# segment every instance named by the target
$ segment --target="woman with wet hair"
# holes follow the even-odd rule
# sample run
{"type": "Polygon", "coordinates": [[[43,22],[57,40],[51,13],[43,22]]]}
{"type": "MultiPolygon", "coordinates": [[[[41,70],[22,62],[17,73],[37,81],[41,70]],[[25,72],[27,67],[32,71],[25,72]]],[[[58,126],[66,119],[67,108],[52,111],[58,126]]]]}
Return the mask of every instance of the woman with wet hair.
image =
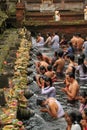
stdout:
{"type": "Polygon", "coordinates": [[[86,107],[87,109],[87,94],[84,90],[83,93],[82,91],[79,97],[77,97],[80,102],[80,106],[79,111],[82,113],[83,112],[86,107]]]}
{"type": "Polygon", "coordinates": [[[82,127],[82,130],[87,130],[87,109],[86,107],[82,113],[82,118],[83,118],[80,123],[81,123],[82,127]]]}
{"type": "Polygon", "coordinates": [[[79,57],[78,60],[78,66],[76,68],[76,74],[78,74],[79,79],[82,80],[87,80],[87,67],[84,62],[84,58],[83,57],[79,57]]]}
{"type": "Polygon", "coordinates": [[[51,97],[55,97],[56,95],[56,91],[55,87],[52,86],[52,79],[51,78],[46,76],[44,80],[43,79],[43,83],[41,87],[41,94],[47,96],[47,98],[51,97]]]}
{"type": "Polygon", "coordinates": [[[67,123],[67,127],[66,130],[82,130],[82,126],[81,126],[80,122],[82,118],[81,113],[77,111],[73,111],[69,112],[66,112],[65,115],[65,119],[67,123]]]}

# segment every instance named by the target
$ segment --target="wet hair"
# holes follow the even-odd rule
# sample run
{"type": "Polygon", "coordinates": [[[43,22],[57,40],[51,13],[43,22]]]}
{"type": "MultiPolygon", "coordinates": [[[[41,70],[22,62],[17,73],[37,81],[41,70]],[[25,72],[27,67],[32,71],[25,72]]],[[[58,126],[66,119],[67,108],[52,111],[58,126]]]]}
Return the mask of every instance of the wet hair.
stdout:
{"type": "Polygon", "coordinates": [[[40,106],[42,106],[43,101],[45,101],[47,99],[43,97],[38,97],[36,101],[36,104],[40,106]]]}
{"type": "Polygon", "coordinates": [[[84,60],[83,57],[79,56],[78,59],[78,65],[79,65],[83,64],[84,60]]]}
{"type": "Polygon", "coordinates": [[[80,56],[81,57],[84,59],[85,59],[85,54],[83,53],[81,53],[80,56]]]}
{"type": "Polygon", "coordinates": [[[76,33],[76,36],[81,37],[81,33],[76,33]]]}
{"type": "Polygon", "coordinates": [[[51,36],[51,33],[49,32],[46,34],[49,36],[51,36]]]}
{"type": "Polygon", "coordinates": [[[86,91],[82,91],[80,94],[80,97],[81,95],[84,99],[85,97],[86,99],[87,95],[86,91]]]}
{"type": "Polygon", "coordinates": [[[86,109],[85,107],[84,112],[87,117],[87,108],[86,109]]]}
{"type": "MultiPolygon", "coordinates": [[[[44,80],[46,81],[44,82],[50,82],[50,86],[52,86],[52,79],[50,77],[46,77],[44,80]]],[[[47,87],[46,85],[45,87],[47,87]]]]}
{"type": "Polygon", "coordinates": [[[74,61],[75,60],[75,56],[72,54],[68,54],[67,57],[70,58],[71,61],[74,61]]]}
{"type": "Polygon", "coordinates": [[[67,76],[68,74],[70,78],[74,78],[75,80],[75,74],[71,72],[67,73],[67,76]]]}
{"type": "Polygon", "coordinates": [[[82,126],[81,126],[80,122],[82,118],[82,116],[80,112],[78,111],[70,111],[72,112],[68,112],[68,114],[73,124],[77,124],[78,123],[80,125],[81,129],[82,130],[82,126]]]}
{"type": "Polygon", "coordinates": [[[46,72],[46,68],[44,66],[40,66],[40,71],[45,70],[46,72]]]}
{"type": "Polygon", "coordinates": [[[42,53],[41,52],[37,52],[36,55],[37,56],[42,56],[42,53]]]}
{"type": "Polygon", "coordinates": [[[86,91],[82,91],[80,94],[80,96],[82,96],[86,101],[85,102],[85,106],[87,103],[87,95],[86,91]]]}
{"type": "Polygon", "coordinates": [[[61,49],[58,53],[58,56],[61,57],[62,57],[64,53],[61,49]]]}
{"type": "Polygon", "coordinates": [[[52,66],[50,64],[48,67],[47,65],[47,70],[50,71],[52,70],[52,66]]]}

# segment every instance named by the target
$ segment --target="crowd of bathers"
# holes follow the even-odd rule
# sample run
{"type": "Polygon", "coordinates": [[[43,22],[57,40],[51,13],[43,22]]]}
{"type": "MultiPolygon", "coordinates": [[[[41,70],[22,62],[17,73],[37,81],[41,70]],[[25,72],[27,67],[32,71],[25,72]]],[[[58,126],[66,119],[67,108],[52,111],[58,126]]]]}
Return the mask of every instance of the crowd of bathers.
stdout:
{"type": "Polygon", "coordinates": [[[63,36],[62,34],[61,39],[57,33],[53,33],[52,35],[49,33],[48,32],[46,36],[46,40],[44,40],[44,37],[39,33],[36,38],[36,41],[35,46],[38,47],[38,50],[36,54],[37,61],[35,63],[36,70],[37,74],[33,77],[41,91],[41,93],[42,97],[39,97],[37,100],[37,105],[41,106],[41,107],[40,111],[43,112],[48,113],[52,118],[56,118],[65,117],[67,123],[67,127],[66,130],[87,130],[87,92],[85,91],[80,92],[80,88],[79,79],[81,82],[86,81],[87,81],[87,36],[85,39],[81,37],[81,34],[79,33],[74,34],[70,40],[67,40],[64,34],[63,36]],[[67,103],[73,104],[73,108],[76,102],[79,102],[79,107],[78,111],[75,111],[65,112],[61,104],[61,102],[56,99],[56,88],[54,87],[54,83],[57,82],[61,82],[59,81],[63,81],[65,85],[66,86],[61,88],[61,92],[67,96],[67,103]],[[47,48],[51,49],[51,50],[53,54],[51,57],[44,54],[40,49],[44,47],[48,47],[47,48]]]}

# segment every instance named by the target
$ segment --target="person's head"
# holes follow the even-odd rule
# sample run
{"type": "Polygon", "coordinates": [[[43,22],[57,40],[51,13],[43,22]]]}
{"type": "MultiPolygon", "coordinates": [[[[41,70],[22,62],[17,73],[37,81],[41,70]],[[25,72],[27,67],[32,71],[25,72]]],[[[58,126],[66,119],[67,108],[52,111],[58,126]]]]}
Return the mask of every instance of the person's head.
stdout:
{"type": "Polygon", "coordinates": [[[48,86],[52,86],[52,79],[48,77],[46,77],[44,81],[45,81],[45,86],[47,87],[48,86]]]}
{"type": "Polygon", "coordinates": [[[44,66],[40,66],[40,73],[43,74],[46,72],[46,68],[44,66]]]}
{"type": "Polygon", "coordinates": [[[80,123],[80,122],[82,118],[82,116],[80,112],[78,111],[68,111],[70,112],[66,112],[65,116],[65,120],[66,118],[67,123],[71,125],[77,123],[75,122],[79,123],[80,123]]]}
{"type": "Polygon", "coordinates": [[[87,104],[87,93],[84,91],[83,90],[80,94],[79,101],[84,104],[87,104]]]}
{"type": "Polygon", "coordinates": [[[58,57],[63,57],[64,52],[61,50],[58,52],[58,57]]]}
{"type": "Polygon", "coordinates": [[[82,113],[82,118],[87,120],[87,109],[86,107],[82,113]]]}
{"type": "Polygon", "coordinates": [[[47,37],[51,36],[50,32],[48,32],[47,35],[47,37]]]}
{"type": "Polygon", "coordinates": [[[48,67],[47,65],[47,70],[50,71],[52,71],[52,66],[50,64],[48,67]]]}
{"type": "Polygon", "coordinates": [[[37,52],[36,55],[38,60],[42,60],[43,55],[42,54],[41,52],[37,52]]]}
{"type": "Polygon", "coordinates": [[[75,58],[76,57],[72,54],[68,54],[67,56],[70,60],[70,61],[74,62],[75,58]]]}
{"type": "Polygon", "coordinates": [[[46,98],[42,97],[38,97],[36,101],[37,106],[39,106],[44,107],[45,106],[46,98]]]}
{"type": "Polygon", "coordinates": [[[68,81],[72,83],[75,78],[75,74],[71,72],[69,72],[68,74],[67,72],[68,80],[68,81]]]}

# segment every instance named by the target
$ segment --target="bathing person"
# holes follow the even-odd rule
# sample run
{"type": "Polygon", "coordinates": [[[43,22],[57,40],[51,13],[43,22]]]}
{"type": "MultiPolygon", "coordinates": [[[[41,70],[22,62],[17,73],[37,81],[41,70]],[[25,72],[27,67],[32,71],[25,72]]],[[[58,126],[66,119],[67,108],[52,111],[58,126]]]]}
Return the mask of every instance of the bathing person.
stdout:
{"type": "Polygon", "coordinates": [[[45,42],[44,43],[44,47],[45,45],[49,47],[50,47],[51,41],[52,37],[51,39],[51,35],[48,31],[47,36],[47,38],[45,42]]]}
{"type": "Polygon", "coordinates": [[[87,109],[86,107],[82,113],[82,118],[83,118],[80,123],[81,123],[83,129],[81,130],[87,130],[87,109]]]}
{"type": "Polygon", "coordinates": [[[83,48],[83,52],[85,56],[86,57],[87,57],[87,37],[85,38],[86,40],[84,41],[83,48]]]}
{"type": "Polygon", "coordinates": [[[55,71],[52,70],[52,66],[50,65],[48,66],[47,67],[47,71],[45,73],[46,76],[52,79],[52,83],[53,82],[57,81],[57,77],[55,71]]]}
{"type": "Polygon", "coordinates": [[[43,46],[44,44],[44,39],[41,35],[41,34],[40,32],[37,36],[36,41],[36,46],[43,46]]]}
{"type": "Polygon", "coordinates": [[[65,55],[70,54],[74,54],[75,51],[71,41],[69,42],[68,43],[69,47],[67,49],[64,54],[65,55]]]}
{"type": "Polygon", "coordinates": [[[43,83],[41,87],[41,94],[47,96],[47,98],[51,97],[55,97],[56,95],[56,91],[55,87],[52,86],[52,82],[51,78],[50,78],[46,76],[43,81],[43,83]]]}
{"type": "Polygon", "coordinates": [[[53,65],[58,58],[58,56],[57,51],[55,51],[51,61],[51,65],[53,65]]]}
{"type": "Polygon", "coordinates": [[[79,57],[78,60],[78,66],[76,68],[76,74],[78,74],[78,78],[81,80],[87,80],[87,67],[84,63],[84,58],[83,57],[79,57]]]}
{"type": "Polygon", "coordinates": [[[51,42],[51,48],[55,51],[57,51],[59,48],[59,37],[57,33],[53,33],[53,36],[51,42]]]}
{"type": "Polygon", "coordinates": [[[77,41],[76,48],[78,52],[78,53],[82,51],[82,47],[84,42],[84,39],[82,38],[80,33],[75,34],[77,35],[77,41]]]}
{"type": "Polygon", "coordinates": [[[45,55],[38,51],[36,54],[38,60],[40,61],[44,61],[48,63],[49,65],[51,62],[51,58],[45,55]]]}
{"type": "Polygon", "coordinates": [[[77,41],[77,37],[76,34],[73,34],[72,38],[70,40],[75,50],[76,50],[77,41]]]}
{"type": "Polygon", "coordinates": [[[69,83],[69,86],[61,89],[67,96],[67,102],[73,104],[75,104],[76,100],[77,102],[76,97],[77,97],[79,93],[79,88],[80,90],[79,85],[76,79],[75,80],[75,75],[72,73],[68,73],[67,75],[69,83]]]}
{"type": "Polygon", "coordinates": [[[84,91],[79,94],[81,95],[76,98],[80,101],[80,105],[79,110],[81,113],[83,112],[86,107],[87,109],[87,93],[84,91]]]}
{"type": "Polygon", "coordinates": [[[46,76],[44,75],[46,71],[46,68],[44,66],[40,66],[40,73],[35,76],[34,75],[34,79],[33,77],[34,81],[36,81],[37,84],[41,89],[43,81],[46,76]]]}
{"type": "Polygon", "coordinates": [[[65,63],[65,61],[63,57],[63,51],[62,50],[58,52],[58,60],[56,60],[53,66],[55,69],[56,67],[56,72],[58,77],[59,77],[63,76],[63,72],[65,63]]]}
{"type": "Polygon", "coordinates": [[[73,68],[71,67],[76,67],[78,65],[75,61],[75,56],[72,54],[68,54],[67,57],[68,61],[69,59],[69,64],[66,70],[66,73],[72,72],[72,70],[73,68]]]}
{"type": "Polygon", "coordinates": [[[81,126],[80,122],[82,118],[81,113],[79,113],[79,111],[74,112],[76,111],[72,111],[70,112],[65,112],[65,119],[67,123],[67,127],[66,130],[82,130],[82,126],[81,126]]]}
{"type": "Polygon", "coordinates": [[[37,99],[37,105],[40,105],[41,107],[40,111],[43,112],[44,112],[48,113],[51,117],[55,119],[58,118],[63,117],[65,113],[64,112],[63,108],[59,101],[52,97],[49,98],[41,100],[41,98],[39,99],[37,99]]]}

